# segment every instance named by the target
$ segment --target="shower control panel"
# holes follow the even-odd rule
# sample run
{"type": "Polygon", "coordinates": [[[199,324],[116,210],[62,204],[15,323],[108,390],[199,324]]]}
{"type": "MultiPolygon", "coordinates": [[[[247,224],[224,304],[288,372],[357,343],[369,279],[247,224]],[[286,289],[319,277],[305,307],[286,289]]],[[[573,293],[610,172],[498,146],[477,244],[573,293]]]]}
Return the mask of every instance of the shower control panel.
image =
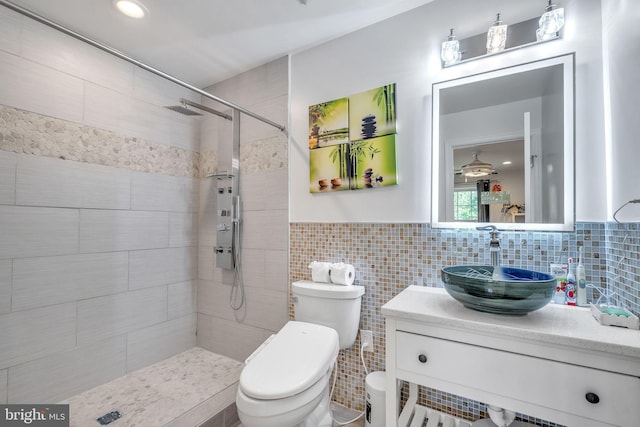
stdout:
{"type": "Polygon", "coordinates": [[[239,243],[236,235],[239,231],[238,223],[239,219],[239,206],[237,192],[233,190],[237,187],[237,177],[225,172],[215,174],[217,187],[216,190],[216,211],[217,215],[216,228],[216,244],[214,251],[217,268],[232,269],[235,267],[235,248],[239,243]]]}

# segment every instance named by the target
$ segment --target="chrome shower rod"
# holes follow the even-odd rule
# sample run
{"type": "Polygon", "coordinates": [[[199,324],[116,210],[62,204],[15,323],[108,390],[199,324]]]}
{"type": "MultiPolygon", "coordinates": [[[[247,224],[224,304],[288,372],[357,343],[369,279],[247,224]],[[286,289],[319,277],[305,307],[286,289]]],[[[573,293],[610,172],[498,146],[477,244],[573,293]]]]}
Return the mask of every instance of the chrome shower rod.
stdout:
{"type": "Polygon", "coordinates": [[[163,78],[226,106],[281,130],[285,132],[285,126],[281,125],[231,102],[225,100],[185,82],[137,60],[115,49],[94,40],[59,24],[18,5],[5,0],[0,0],[0,4],[12,10],[59,31],[115,56],[163,78]]]}

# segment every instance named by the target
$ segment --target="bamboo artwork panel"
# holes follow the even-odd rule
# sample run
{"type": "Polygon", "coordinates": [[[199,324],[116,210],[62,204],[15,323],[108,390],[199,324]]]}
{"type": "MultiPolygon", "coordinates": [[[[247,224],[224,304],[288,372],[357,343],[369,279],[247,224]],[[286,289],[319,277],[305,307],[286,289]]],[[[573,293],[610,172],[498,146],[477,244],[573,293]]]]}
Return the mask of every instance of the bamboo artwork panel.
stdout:
{"type": "Polygon", "coordinates": [[[309,143],[310,181],[309,192],[316,193],[349,190],[369,189],[397,185],[396,154],[396,85],[394,83],[346,97],[309,106],[309,143]]]}

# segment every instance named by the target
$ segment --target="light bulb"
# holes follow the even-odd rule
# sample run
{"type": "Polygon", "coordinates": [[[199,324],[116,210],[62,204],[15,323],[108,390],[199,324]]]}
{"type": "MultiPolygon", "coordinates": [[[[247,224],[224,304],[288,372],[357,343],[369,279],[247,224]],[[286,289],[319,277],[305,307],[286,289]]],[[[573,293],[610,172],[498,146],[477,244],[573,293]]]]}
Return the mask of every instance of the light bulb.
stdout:
{"type": "Polygon", "coordinates": [[[498,13],[495,22],[493,26],[489,28],[487,35],[487,42],[486,46],[488,54],[498,52],[504,50],[506,45],[507,31],[507,25],[502,23],[500,19],[500,13],[498,13]]]}
{"type": "Polygon", "coordinates": [[[452,28],[448,37],[448,40],[442,43],[441,58],[444,63],[444,66],[449,66],[455,64],[461,60],[461,53],[459,47],[459,41],[455,39],[454,33],[454,29],[452,28]]]}
{"type": "Polygon", "coordinates": [[[119,11],[129,17],[139,19],[144,17],[146,13],[146,9],[140,2],[133,0],[115,0],[114,4],[119,11]]]}
{"type": "Polygon", "coordinates": [[[564,8],[560,8],[556,9],[556,6],[549,1],[548,5],[539,20],[539,26],[536,32],[537,41],[546,41],[557,37],[560,30],[564,25],[565,21],[564,16],[564,8]]]}

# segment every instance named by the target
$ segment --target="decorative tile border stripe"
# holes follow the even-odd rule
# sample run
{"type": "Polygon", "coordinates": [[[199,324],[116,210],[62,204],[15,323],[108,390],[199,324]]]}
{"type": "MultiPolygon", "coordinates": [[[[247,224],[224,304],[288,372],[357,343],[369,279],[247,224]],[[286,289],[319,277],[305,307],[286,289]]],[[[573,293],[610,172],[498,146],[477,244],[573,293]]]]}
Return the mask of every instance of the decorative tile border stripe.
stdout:
{"type": "Polygon", "coordinates": [[[5,106],[0,106],[0,150],[61,159],[138,171],[179,177],[200,178],[200,154],[171,146],[150,142],[139,138],[123,136],[113,132],[5,106]]]}
{"type": "Polygon", "coordinates": [[[255,173],[287,169],[288,165],[288,140],[286,135],[283,133],[280,135],[248,143],[240,143],[240,167],[242,172],[249,173],[255,173]]]}

